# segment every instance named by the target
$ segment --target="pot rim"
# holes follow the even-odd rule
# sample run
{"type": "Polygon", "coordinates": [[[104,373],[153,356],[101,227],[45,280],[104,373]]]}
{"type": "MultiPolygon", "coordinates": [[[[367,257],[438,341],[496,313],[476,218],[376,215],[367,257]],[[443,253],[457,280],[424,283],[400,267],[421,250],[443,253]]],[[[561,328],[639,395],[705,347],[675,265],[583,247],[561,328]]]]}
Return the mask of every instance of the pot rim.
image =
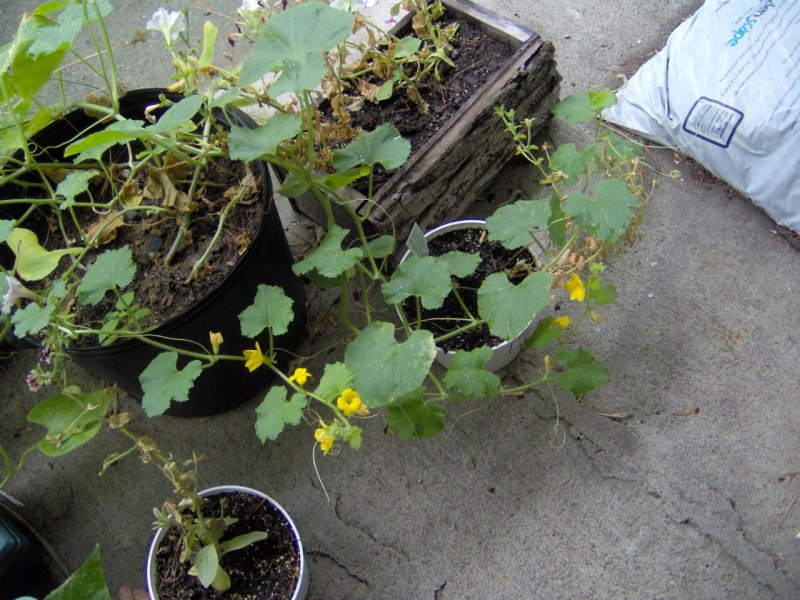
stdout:
{"type": "MultiPolygon", "coordinates": [[[[495,362],[494,357],[504,353],[510,354],[507,360],[496,360],[497,366],[487,367],[494,371],[506,366],[519,351],[514,346],[519,346],[533,333],[533,326],[536,321],[535,315],[523,330],[514,339],[505,341],[491,348],[493,357],[489,363],[495,362]]],[[[474,228],[486,229],[486,219],[460,219],[442,224],[424,233],[424,238],[429,239],[454,230],[474,228]]],[[[447,367],[454,356],[456,352],[451,350],[444,350],[437,346],[437,359],[443,366],[447,367]]],[[[539,263],[541,259],[540,254],[532,244],[529,249],[539,263]]],[[[411,254],[410,248],[402,256],[400,263],[406,260],[411,254]]],[[[399,314],[400,310],[399,305],[395,307],[399,314]]]]}
{"type": "MultiPolygon", "coordinates": [[[[302,600],[306,597],[308,581],[308,571],[301,538],[298,529],[285,509],[276,501],[264,492],[245,486],[233,484],[215,486],[202,490],[198,495],[203,498],[214,495],[229,492],[243,492],[264,499],[273,506],[281,515],[289,527],[296,543],[299,560],[299,574],[290,600],[302,600]]],[[[168,528],[163,527],[156,530],[148,550],[146,573],[147,590],[151,600],[158,600],[156,581],[157,574],[155,564],[155,557],[156,551],[168,528]]]]}

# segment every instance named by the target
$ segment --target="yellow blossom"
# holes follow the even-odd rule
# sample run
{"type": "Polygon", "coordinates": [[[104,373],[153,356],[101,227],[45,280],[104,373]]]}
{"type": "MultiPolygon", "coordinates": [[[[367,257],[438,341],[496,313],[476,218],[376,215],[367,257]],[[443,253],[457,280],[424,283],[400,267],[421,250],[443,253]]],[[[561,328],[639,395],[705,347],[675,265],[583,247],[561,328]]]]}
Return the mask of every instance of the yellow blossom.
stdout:
{"type": "Polygon", "coordinates": [[[250,372],[253,372],[265,362],[265,358],[261,350],[258,341],[255,344],[255,349],[246,350],[242,351],[246,359],[245,366],[250,372]]]}
{"type": "Polygon", "coordinates": [[[290,382],[294,382],[301,386],[305,385],[308,379],[312,377],[311,373],[305,368],[297,368],[294,372],[288,379],[290,382]]]}
{"type": "Polygon", "coordinates": [[[566,289],[570,294],[570,300],[576,300],[580,302],[583,302],[585,298],[585,287],[580,277],[576,273],[572,273],[571,277],[565,284],[566,289]]]}
{"type": "Polygon", "coordinates": [[[343,411],[346,416],[350,416],[357,412],[361,413],[362,402],[357,391],[351,388],[344,389],[341,394],[337,399],[337,405],[339,409],[343,411]]]}
{"type": "Polygon", "coordinates": [[[211,343],[213,353],[216,355],[219,353],[219,349],[224,340],[222,334],[219,332],[209,332],[210,343],[211,343]]]}
{"type": "Polygon", "coordinates": [[[561,327],[562,329],[566,329],[570,324],[571,320],[569,316],[562,316],[560,317],[554,318],[553,323],[561,327]]]}
{"type": "Polygon", "coordinates": [[[316,429],[314,434],[315,440],[320,443],[320,447],[326,456],[332,447],[335,440],[334,436],[330,434],[324,421],[320,420],[321,427],[316,429]]]}
{"type": "Polygon", "coordinates": [[[551,368],[551,359],[550,355],[545,355],[544,360],[544,365],[546,370],[549,371],[551,368]]]}

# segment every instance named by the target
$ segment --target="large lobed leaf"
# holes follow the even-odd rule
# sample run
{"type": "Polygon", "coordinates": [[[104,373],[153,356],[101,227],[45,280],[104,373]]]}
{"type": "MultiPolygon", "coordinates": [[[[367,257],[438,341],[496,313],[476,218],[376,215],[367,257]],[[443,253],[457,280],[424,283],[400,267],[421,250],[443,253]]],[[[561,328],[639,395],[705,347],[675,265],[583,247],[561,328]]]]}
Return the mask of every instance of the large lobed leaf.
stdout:
{"type": "Polygon", "coordinates": [[[421,387],[427,376],[436,353],[433,336],[430,332],[423,330],[414,331],[404,343],[398,343],[395,338],[395,328],[392,324],[383,322],[373,322],[364,329],[360,333],[348,346],[345,353],[345,364],[355,375],[355,386],[365,404],[371,408],[384,406],[408,394],[421,387]]]}
{"type": "Polygon", "coordinates": [[[549,272],[537,271],[530,274],[518,285],[512,284],[504,273],[495,273],[486,278],[478,292],[478,310],[481,318],[487,321],[491,333],[505,340],[511,340],[522,332],[536,314],[550,303],[550,292],[553,282],[553,277],[549,272]]]}
{"type": "Polygon", "coordinates": [[[293,6],[287,10],[276,14],[270,18],[243,64],[240,73],[240,85],[251,84],[273,69],[283,66],[287,61],[304,62],[309,55],[323,53],[344,42],[351,33],[355,20],[354,16],[347,12],[334,9],[320,2],[312,1],[293,6]]]}

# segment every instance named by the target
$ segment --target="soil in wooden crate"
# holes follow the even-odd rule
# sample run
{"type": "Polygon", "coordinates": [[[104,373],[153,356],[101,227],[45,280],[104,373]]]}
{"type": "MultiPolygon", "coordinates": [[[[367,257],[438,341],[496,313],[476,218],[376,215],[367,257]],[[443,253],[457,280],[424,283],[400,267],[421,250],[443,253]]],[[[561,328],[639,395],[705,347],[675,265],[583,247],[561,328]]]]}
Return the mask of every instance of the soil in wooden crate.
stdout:
{"type": "Polygon", "coordinates": [[[300,558],[292,530],[281,514],[271,505],[261,498],[243,492],[234,492],[207,497],[204,503],[205,515],[218,517],[222,514],[235,517],[239,520],[229,527],[225,540],[253,531],[267,531],[267,539],[226,554],[220,563],[230,576],[232,584],[230,589],[225,592],[218,592],[212,588],[204,588],[196,577],[188,574],[191,564],[179,560],[183,538],[175,527],[169,530],[158,547],[156,555],[156,567],[158,575],[158,592],[160,600],[192,600],[234,598],[241,600],[289,600],[300,577],[300,558]]]}
{"type": "MultiPolygon", "coordinates": [[[[391,122],[397,127],[403,137],[411,143],[412,153],[420,149],[478,90],[494,72],[498,70],[517,49],[509,41],[490,34],[478,24],[468,19],[459,19],[455,16],[446,14],[443,18],[443,24],[458,21],[458,31],[452,42],[454,50],[451,58],[456,68],[443,64],[440,70],[442,74],[441,82],[432,76],[420,88],[421,95],[429,107],[427,114],[423,114],[417,105],[400,92],[395,94],[390,100],[378,103],[366,102],[360,110],[353,115],[353,126],[369,131],[384,123],[391,122]]],[[[375,172],[374,191],[378,189],[391,176],[378,165],[375,172]]],[[[363,194],[366,189],[359,189],[363,194]]]]}

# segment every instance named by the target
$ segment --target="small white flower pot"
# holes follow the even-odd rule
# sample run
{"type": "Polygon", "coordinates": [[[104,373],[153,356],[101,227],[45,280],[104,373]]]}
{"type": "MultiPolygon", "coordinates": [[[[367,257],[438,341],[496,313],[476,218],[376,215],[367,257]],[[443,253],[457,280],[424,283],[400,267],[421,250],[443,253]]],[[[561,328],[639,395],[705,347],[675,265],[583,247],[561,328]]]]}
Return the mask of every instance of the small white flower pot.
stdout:
{"type": "MultiPolygon", "coordinates": [[[[241,492],[256,496],[266,501],[275,510],[280,514],[290,529],[295,542],[299,560],[299,575],[290,600],[305,600],[308,588],[308,570],[301,540],[298,530],[286,511],[274,500],[264,493],[247,487],[235,485],[224,485],[206,489],[199,493],[202,498],[228,492],[241,492]]],[[[151,600],[159,600],[157,589],[156,552],[168,528],[157,529],[149,549],[146,572],[148,590],[151,600]]]]}
{"type": "MultiPolygon", "coordinates": [[[[536,319],[532,319],[526,327],[517,337],[512,340],[504,342],[492,348],[492,355],[485,365],[486,370],[497,371],[508,365],[520,352],[524,344],[530,337],[535,329],[536,319]]],[[[432,239],[445,233],[459,229],[486,228],[486,220],[470,219],[451,222],[439,226],[429,231],[424,234],[426,239],[432,239]]],[[[436,361],[444,367],[449,367],[455,355],[454,351],[445,351],[437,346],[436,361]]],[[[538,263],[541,259],[536,249],[532,245],[529,249],[536,258],[538,263]]],[[[408,258],[411,253],[409,249],[402,257],[401,263],[408,258]]]]}

